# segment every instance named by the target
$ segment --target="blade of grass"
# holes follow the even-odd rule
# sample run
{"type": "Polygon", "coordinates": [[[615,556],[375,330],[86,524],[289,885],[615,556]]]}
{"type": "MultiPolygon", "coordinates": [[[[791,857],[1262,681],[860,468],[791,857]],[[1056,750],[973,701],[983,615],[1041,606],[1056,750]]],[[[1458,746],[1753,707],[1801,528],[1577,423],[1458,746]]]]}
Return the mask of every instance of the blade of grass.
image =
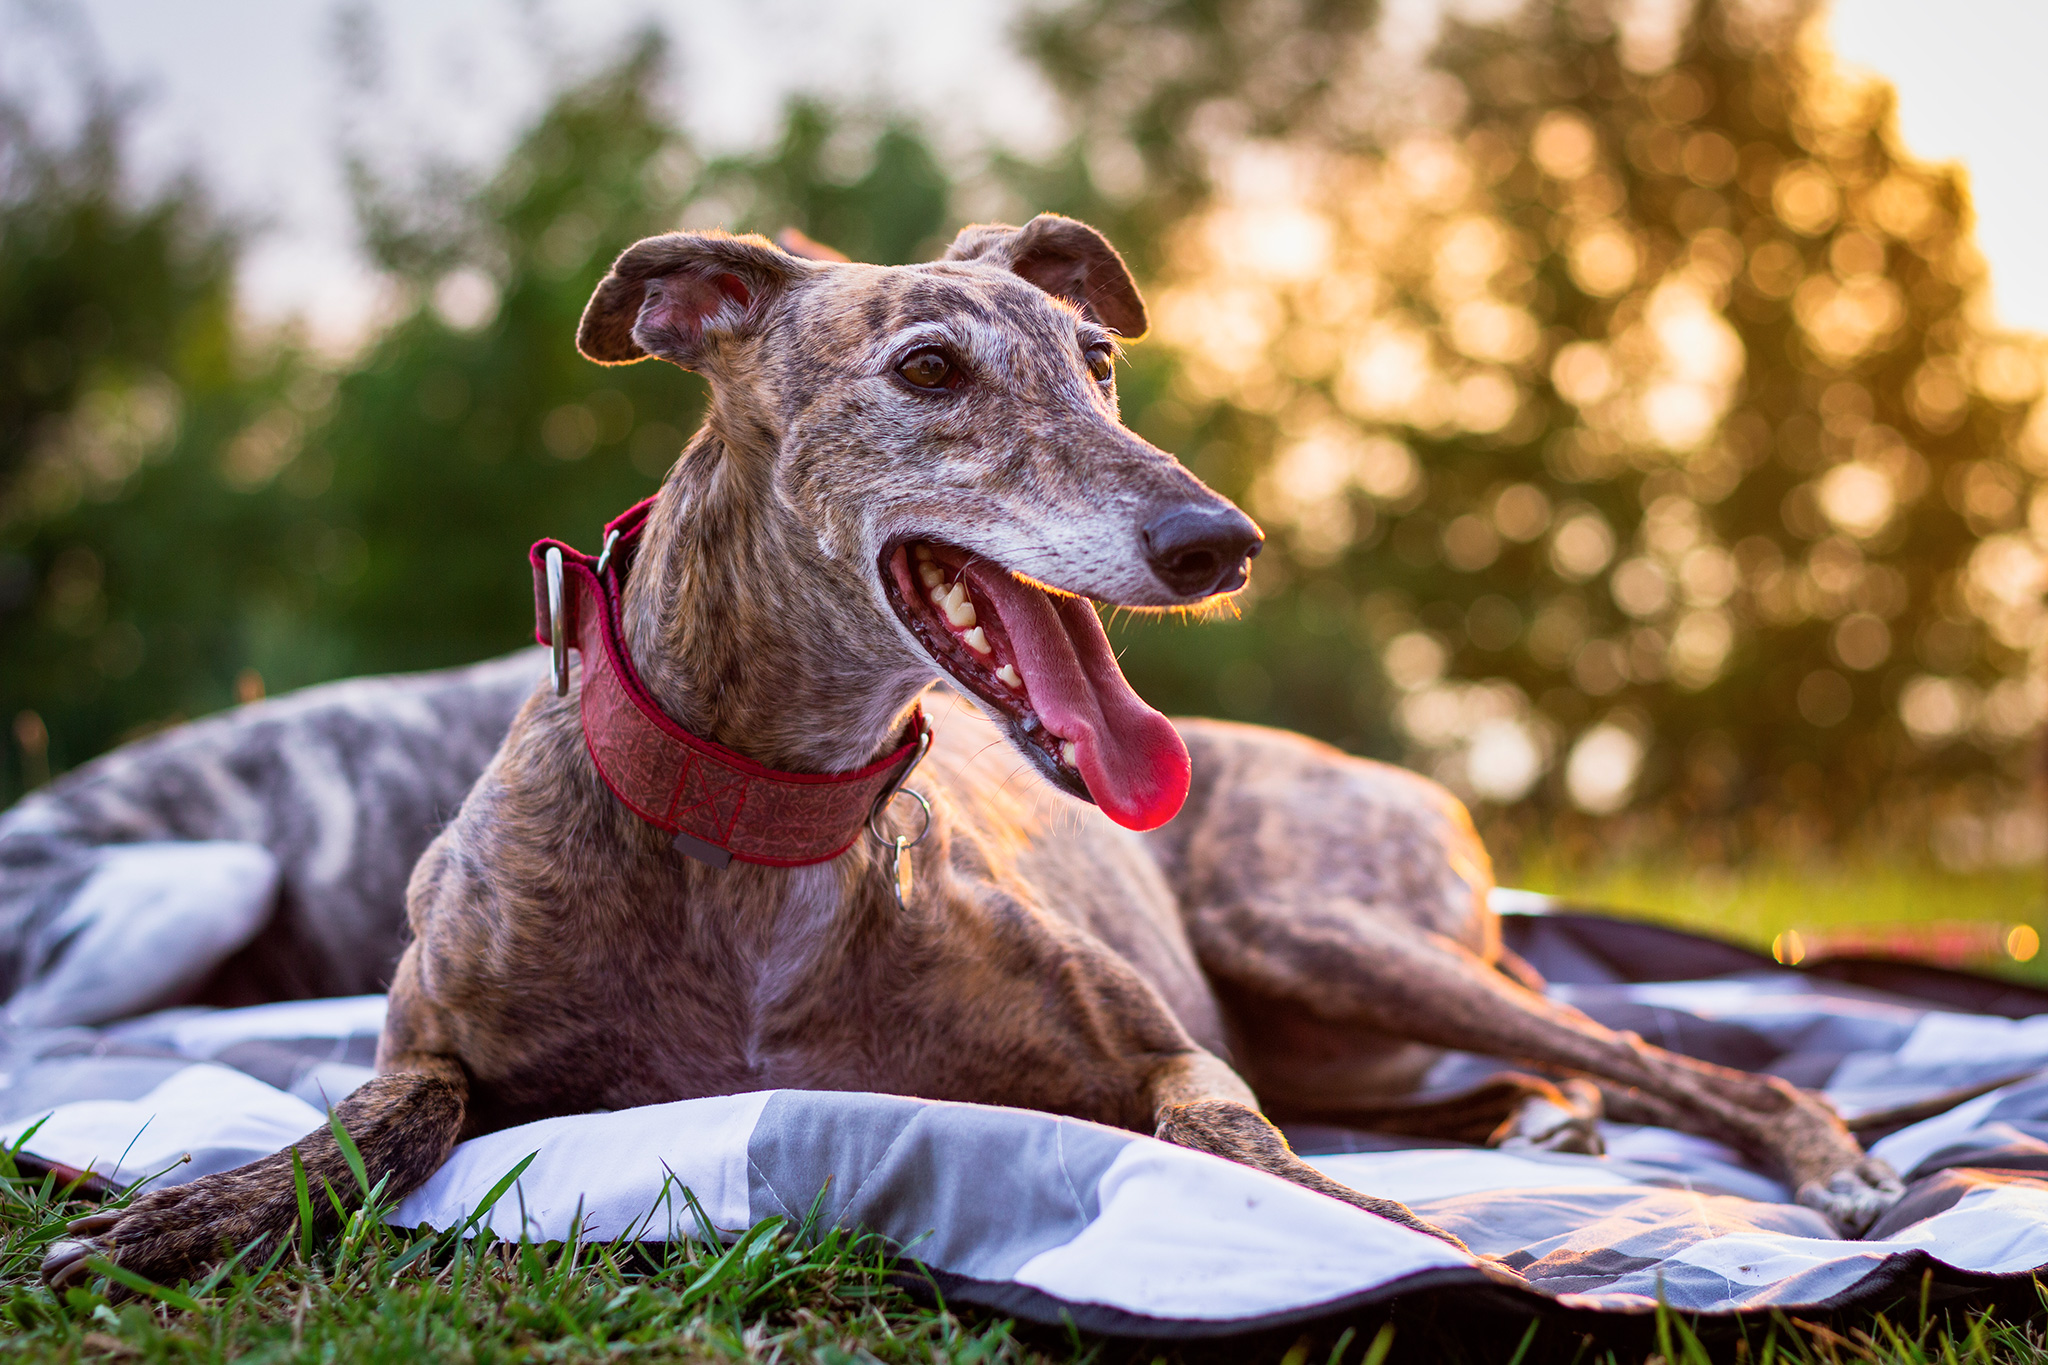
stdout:
{"type": "Polygon", "coordinates": [[[299,1214],[299,1246],[302,1262],[310,1265],[312,1254],[313,1232],[313,1207],[306,1173],[298,1148],[294,1146],[288,1149],[291,1160],[294,1188],[299,1214]]]}
{"type": "Polygon", "coordinates": [[[1540,1327],[1542,1320],[1532,1318],[1516,1350],[1506,1365],[1521,1365],[1532,1345],[1540,1327]]]}
{"type": "Polygon", "coordinates": [[[681,1293],[678,1300],[679,1307],[687,1308],[708,1297],[736,1273],[744,1263],[753,1245],[762,1238],[783,1226],[785,1221],[779,1217],[770,1217],[756,1224],[735,1241],[700,1277],[681,1293]]]}
{"type": "Polygon", "coordinates": [[[213,1271],[203,1280],[191,1287],[190,1296],[195,1300],[205,1298],[230,1275],[239,1263],[263,1241],[261,1237],[245,1246],[232,1257],[213,1271]]]}
{"type": "Polygon", "coordinates": [[[387,1273],[394,1278],[400,1274],[423,1256],[432,1251],[438,1244],[438,1239],[429,1237],[423,1239],[408,1251],[396,1262],[387,1268],[387,1273]]]}
{"type": "Polygon", "coordinates": [[[481,1203],[468,1217],[455,1234],[458,1241],[486,1218],[498,1202],[539,1155],[536,1151],[527,1155],[494,1184],[481,1203]]]}
{"type": "Polygon", "coordinates": [[[159,1285],[133,1271],[100,1257],[88,1257],[87,1264],[91,1270],[131,1290],[185,1311],[196,1313],[202,1312],[200,1304],[189,1295],[179,1290],[159,1285]]]}
{"type": "Polygon", "coordinates": [[[366,1197],[371,1193],[371,1185],[363,1159],[353,1139],[339,1119],[338,1112],[330,1108],[328,1112],[329,1125],[341,1153],[362,1194],[366,1197]]]}
{"type": "Polygon", "coordinates": [[[36,1121],[13,1143],[7,1147],[7,1153],[10,1163],[23,1152],[27,1144],[41,1128],[45,1126],[54,1115],[54,1110],[36,1121]]]}
{"type": "Polygon", "coordinates": [[[723,1244],[723,1237],[711,1220],[692,1190],[677,1179],[677,1188],[687,1207],[698,1223],[701,1241],[708,1247],[717,1247],[723,1244]]]}

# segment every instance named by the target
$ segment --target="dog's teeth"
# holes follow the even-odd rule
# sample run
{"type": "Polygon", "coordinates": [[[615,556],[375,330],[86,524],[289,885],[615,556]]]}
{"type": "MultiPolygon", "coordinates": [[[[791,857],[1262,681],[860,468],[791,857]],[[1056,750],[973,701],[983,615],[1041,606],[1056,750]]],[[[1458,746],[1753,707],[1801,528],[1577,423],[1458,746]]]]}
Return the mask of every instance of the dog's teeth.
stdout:
{"type": "Polygon", "coordinates": [[[919,565],[918,572],[921,580],[928,590],[940,587],[944,580],[943,570],[936,564],[927,561],[919,565]]]}
{"type": "Polygon", "coordinates": [[[963,638],[966,644],[977,653],[988,656],[992,651],[992,647],[986,637],[985,630],[977,625],[966,632],[963,638]]]}
{"type": "Polygon", "coordinates": [[[963,588],[956,588],[956,596],[947,604],[946,611],[949,622],[956,628],[976,627],[977,623],[977,614],[974,606],[963,588]]]}
{"type": "Polygon", "coordinates": [[[932,587],[929,594],[930,599],[942,612],[948,608],[951,598],[951,589],[943,585],[932,587]]]}
{"type": "Polygon", "coordinates": [[[1075,743],[1071,741],[1066,741],[1061,745],[1060,754],[1062,761],[1071,767],[1077,767],[1077,749],[1075,743]]]}
{"type": "Polygon", "coordinates": [[[932,553],[928,544],[919,543],[914,546],[913,552],[916,559],[921,562],[931,561],[932,553]]]}
{"type": "Polygon", "coordinates": [[[1024,682],[1014,665],[1006,664],[996,671],[996,676],[1012,689],[1023,690],[1024,682]]]}

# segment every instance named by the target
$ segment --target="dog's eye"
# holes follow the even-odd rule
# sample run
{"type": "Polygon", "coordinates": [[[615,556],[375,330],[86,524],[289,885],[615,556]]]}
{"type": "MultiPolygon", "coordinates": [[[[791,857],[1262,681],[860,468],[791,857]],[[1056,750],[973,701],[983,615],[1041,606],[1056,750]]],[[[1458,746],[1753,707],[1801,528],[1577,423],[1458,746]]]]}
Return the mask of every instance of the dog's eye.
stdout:
{"type": "Polygon", "coordinates": [[[1113,353],[1111,348],[1105,345],[1098,345],[1089,348],[1085,353],[1086,364],[1093,378],[1100,384],[1108,384],[1113,378],[1114,374],[1113,353]]]}
{"type": "Polygon", "coordinates": [[[912,385],[926,389],[941,389],[949,386],[956,374],[955,366],[942,353],[935,351],[921,351],[907,358],[898,368],[898,373],[912,385]]]}

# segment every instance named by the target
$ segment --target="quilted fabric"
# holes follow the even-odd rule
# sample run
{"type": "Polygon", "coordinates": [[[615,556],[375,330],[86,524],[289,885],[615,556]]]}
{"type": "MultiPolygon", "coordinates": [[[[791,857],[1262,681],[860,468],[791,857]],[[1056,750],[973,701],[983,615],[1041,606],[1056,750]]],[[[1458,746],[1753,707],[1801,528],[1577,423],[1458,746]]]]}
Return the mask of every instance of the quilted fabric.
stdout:
{"type": "MultiPolygon", "coordinates": [[[[1969,1085],[2008,1082],[1873,1143],[1909,1182],[1909,1194],[1861,1241],[1842,1240],[1771,1177],[1717,1144],[1664,1129],[1606,1124],[1606,1157],[1481,1148],[1307,1127],[1289,1133],[1308,1161],[1354,1187],[1398,1199],[1466,1240],[1473,1256],[1256,1171],[1132,1133],[1040,1113],[864,1093],[773,1091],[550,1119],[471,1140],[393,1215],[403,1225],[459,1226],[514,1165],[535,1158],[480,1225],[500,1238],[695,1236],[683,1188],[729,1232],[775,1216],[869,1229],[906,1248],[950,1297],[1049,1323],[1152,1336],[1216,1336],[1342,1313],[1420,1292],[1497,1307],[1504,1292],[1534,1307],[1640,1315],[1662,1300],[1686,1312],[1729,1314],[1874,1305],[1930,1274],[1936,1297],[2048,1266],[2048,997],[2021,986],[1894,964],[1831,964],[1833,975],[1786,969],[1737,949],[1650,926],[1583,915],[1506,915],[1505,938],[1556,978],[1555,993],[1616,1026],[1636,1027],[1715,1060],[1733,1057],[1821,1088],[1851,1116],[1969,1085]],[[1852,978],[1885,976],[1883,990],[1852,978]]],[[[41,1122],[27,1146],[39,1158],[127,1180],[185,1180],[262,1156],[321,1124],[323,1110],[368,1076],[384,1001],[373,996],[218,1011],[176,1010],[105,1027],[0,1031],[0,1137],[12,1142],[41,1122]]],[[[1433,1088],[1455,1087],[1500,1064],[1453,1054],[1431,1074],[1433,1088]]]]}

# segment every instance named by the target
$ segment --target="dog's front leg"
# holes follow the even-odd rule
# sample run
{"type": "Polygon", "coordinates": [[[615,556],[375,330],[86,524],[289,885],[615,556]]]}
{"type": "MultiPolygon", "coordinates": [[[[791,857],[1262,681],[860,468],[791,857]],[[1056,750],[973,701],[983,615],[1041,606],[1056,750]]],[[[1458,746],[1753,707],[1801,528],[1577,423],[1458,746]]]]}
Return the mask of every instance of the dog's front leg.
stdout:
{"type": "MultiPolygon", "coordinates": [[[[144,1195],[125,1209],[95,1214],[71,1223],[68,1236],[51,1245],[42,1264],[43,1280],[57,1291],[85,1281],[92,1274],[88,1258],[97,1255],[159,1283],[172,1284],[255,1244],[251,1257],[259,1260],[292,1231],[300,1217],[291,1151],[297,1152],[309,1182],[316,1234],[331,1234],[339,1224],[327,1188],[350,1210],[360,1206],[364,1197],[330,1128],[322,1127],[284,1151],[235,1169],[144,1195]]],[[[336,1107],[335,1114],[360,1153],[372,1186],[384,1178],[384,1197],[398,1199],[419,1186],[445,1161],[463,1126],[469,1089],[462,1068],[449,1057],[412,1057],[367,1082],[336,1107]]]]}
{"type": "Polygon", "coordinates": [[[1257,1110],[1251,1090],[1224,1062],[1207,1052],[1195,1051],[1170,1059],[1152,1078],[1156,1137],[1171,1143],[1220,1156],[1272,1174],[1375,1215],[1467,1249],[1459,1238],[1422,1220],[1400,1202],[1366,1195],[1335,1181],[1298,1158],[1281,1132],[1257,1110]]]}

